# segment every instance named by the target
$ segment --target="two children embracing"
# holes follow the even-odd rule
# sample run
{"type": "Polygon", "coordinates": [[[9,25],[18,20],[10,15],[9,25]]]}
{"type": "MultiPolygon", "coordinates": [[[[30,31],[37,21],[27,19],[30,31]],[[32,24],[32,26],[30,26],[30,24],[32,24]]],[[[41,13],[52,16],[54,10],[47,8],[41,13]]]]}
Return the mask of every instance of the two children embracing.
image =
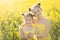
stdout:
{"type": "Polygon", "coordinates": [[[44,37],[48,36],[50,29],[50,21],[42,16],[42,10],[40,6],[40,3],[38,3],[38,4],[30,8],[29,7],[29,12],[27,12],[21,15],[24,16],[24,23],[19,26],[19,30],[21,38],[21,40],[48,40],[48,39],[44,37]],[[33,14],[31,14],[32,11],[33,14]]]}

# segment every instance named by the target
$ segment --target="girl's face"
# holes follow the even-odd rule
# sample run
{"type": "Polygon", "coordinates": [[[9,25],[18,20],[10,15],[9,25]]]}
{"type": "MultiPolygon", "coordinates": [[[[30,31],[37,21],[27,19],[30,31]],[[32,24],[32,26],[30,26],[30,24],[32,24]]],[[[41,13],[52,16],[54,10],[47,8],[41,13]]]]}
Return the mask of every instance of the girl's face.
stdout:
{"type": "Polygon", "coordinates": [[[25,22],[28,24],[32,24],[32,17],[28,16],[23,17],[25,18],[25,22]]]}
{"type": "Polygon", "coordinates": [[[42,13],[42,9],[37,7],[35,8],[34,8],[31,10],[35,16],[37,16],[41,14],[42,13]]]}

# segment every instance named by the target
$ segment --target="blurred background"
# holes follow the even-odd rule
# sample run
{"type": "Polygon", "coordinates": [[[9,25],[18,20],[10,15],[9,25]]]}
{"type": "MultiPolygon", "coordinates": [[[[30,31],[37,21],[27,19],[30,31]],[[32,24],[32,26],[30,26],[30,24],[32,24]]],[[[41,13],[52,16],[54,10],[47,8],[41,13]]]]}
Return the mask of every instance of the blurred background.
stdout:
{"type": "Polygon", "coordinates": [[[0,0],[0,40],[20,40],[20,35],[18,31],[18,25],[19,25],[23,22],[22,19],[23,21],[22,16],[21,14],[27,11],[29,7],[30,8],[33,4],[34,5],[40,2],[41,4],[41,8],[43,9],[42,12],[43,16],[51,21],[51,26],[50,35],[51,39],[48,40],[60,40],[60,0],[0,0]]]}

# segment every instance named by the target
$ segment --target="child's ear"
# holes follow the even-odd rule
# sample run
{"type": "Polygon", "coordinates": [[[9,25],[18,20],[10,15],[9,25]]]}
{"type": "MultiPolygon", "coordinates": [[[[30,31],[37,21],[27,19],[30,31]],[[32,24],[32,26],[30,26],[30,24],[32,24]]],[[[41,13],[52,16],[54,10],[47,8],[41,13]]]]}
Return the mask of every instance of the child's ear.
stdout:
{"type": "Polygon", "coordinates": [[[29,8],[29,11],[31,11],[31,8],[29,8]]]}

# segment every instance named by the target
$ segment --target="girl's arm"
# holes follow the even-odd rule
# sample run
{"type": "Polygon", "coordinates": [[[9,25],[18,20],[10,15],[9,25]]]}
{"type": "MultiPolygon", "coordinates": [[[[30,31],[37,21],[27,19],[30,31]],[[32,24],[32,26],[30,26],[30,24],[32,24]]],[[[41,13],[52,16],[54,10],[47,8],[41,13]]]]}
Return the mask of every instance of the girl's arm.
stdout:
{"type": "Polygon", "coordinates": [[[24,34],[22,26],[19,26],[19,31],[21,38],[24,38],[24,34]]]}
{"type": "MultiPolygon", "coordinates": [[[[43,34],[37,34],[37,37],[41,37],[39,38],[47,36],[49,34],[50,30],[50,21],[46,20],[48,21],[45,21],[45,26],[46,24],[45,29],[45,30],[43,34]]],[[[37,32],[37,31],[36,30],[36,32],[37,32]]]]}
{"type": "Polygon", "coordinates": [[[47,36],[49,34],[50,30],[50,21],[47,21],[45,31],[43,35],[43,36],[47,36]]]}
{"type": "Polygon", "coordinates": [[[50,21],[48,21],[44,24],[46,25],[45,30],[46,31],[42,34],[40,34],[37,36],[43,37],[47,36],[49,34],[50,30],[50,21]]]}
{"type": "Polygon", "coordinates": [[[39,32],[37,28],[35,26],[34,30],[36,35],[40,33],[39,32]]]}

